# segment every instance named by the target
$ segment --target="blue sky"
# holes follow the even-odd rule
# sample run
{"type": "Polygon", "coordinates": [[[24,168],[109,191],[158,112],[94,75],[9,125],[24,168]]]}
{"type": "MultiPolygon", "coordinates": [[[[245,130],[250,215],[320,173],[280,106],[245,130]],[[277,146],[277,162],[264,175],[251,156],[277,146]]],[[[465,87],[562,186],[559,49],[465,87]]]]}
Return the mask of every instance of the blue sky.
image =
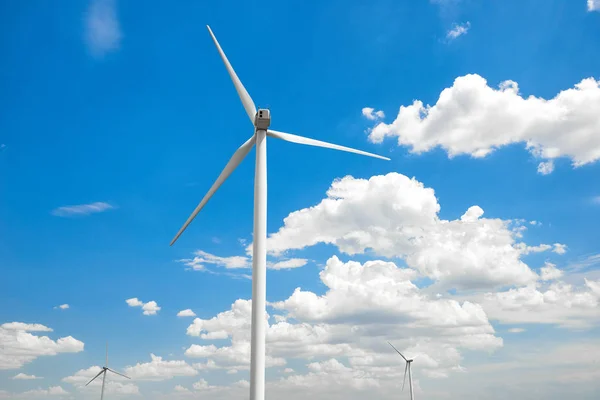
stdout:
{"type": "Polygon", "coordinates": [[[246,357],[251,285],[248,266],[252,227],[254,150],[236,170],[172,248],[168,244],[237,148],[252,134],[252,128],[205,26],[209,24],[256,105],[272,109],[272,128],[389,156],[389,161],[268,140],[268,222],[270,261],[267,288],[270,318],[268,393],[292,397],[299,387],[324,397],[360,398],[364,390],[376,391],[381,398],[396,396],[403,366],[385,346],[388,339],[409,353],[422,354],[422,367],[413,364],[419,397],[436,398],[483,395],[559,398],[576,387],[581,398],[592,398],[599,373],[597,368],[599,311],[600,121],[599,67],[600,3],[586,0],[515,1],[463,0],[284,2],[133,2],[93,0],[59,7],[48,2],[4,2],[0,7],[0,220],[0,337],[7,350],[0,350],[0,398],[47,396],[82,398],[96,395],[98,387],[83,389],[81,383],[103,360],[105,343],[109,341],[110,366],[134,376],[131,382],[113,381],[110,394],[120,398],[186,396],[245,398],[248,375],[246,357]],[[585,360],[577,367],[556,361],[573,352],[585,360]],[[184,309],[192,309],[198,318],[176,316],[184,309]],[[40,379],[13,379],[19,373],[40,379]],[[280,268],[286,260],[297,268],[280,268]]]}

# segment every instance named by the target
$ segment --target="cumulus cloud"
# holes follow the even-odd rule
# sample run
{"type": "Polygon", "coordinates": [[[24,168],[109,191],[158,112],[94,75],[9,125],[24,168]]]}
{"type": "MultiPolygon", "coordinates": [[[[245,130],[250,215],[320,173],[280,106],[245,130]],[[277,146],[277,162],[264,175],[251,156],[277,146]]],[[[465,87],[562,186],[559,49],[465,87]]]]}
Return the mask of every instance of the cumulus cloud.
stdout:
{"type": "Polygon", "coordinates": [[[547,281],[554,280],[558,279],[563,276],[563,272],[557,268],[556,269],[556,265],[548,262],[546,262],[544,266],[541,269],[540,277],[542,281],[547,281]]]}
{"type": "Polygon", "coordinates": [[[554,247],[552,251],[560,255],[565,254],[567,250],[567,246],[563,244],[557,243],[556,243],[553,245],[554,247]]]}
{"type": "Polygon", "coordinates": [[[101,57],[110,52],[117,50],[120,46],[122,36],[119,22],[116,11],[116,0],[91,0],[89,7],[86,14],[85,25],[85,39],[89,50],[94,57],[101,57]]]}
{"type": "Polygon", "coordinates": [[[362,115],[368,119],[373,120],[385,118],[385,115],[383,111],[379,110],[380,111],[375,111],[375,109],[370,107],[366,107],[362,109],[362,115]]]}
{"type": "Polygon", "coordinates": [[[182,310],[176,315],[179,317],[194,317],[197,315],[190,309],[184,309],[186,310],[182,310]]]}
{"type": "Polygon", "coordinates": [[[0,370],[5,369],[17,369],[41,356],[52,356],[61,353],[74,353],[83,351],[84,347],[84,343],[70,336],[60,338],[56,340],[52,340],[47,336],[41,336],[35,335],[29,332],[52,332],[52,329],[40,324],[31,324],[19,322],[12,322],[0,325],[0,342],[2,345],[0,348],[0,370]]]}
{"type": "Polygon", "coordinates": [[[63,305],[55,306],[54,309],[59,309],[63,310],[68,309],[70,308],[69,304],[61,304],[63,305]]]}
{"type": "Polygon", "coordinates": [[[453,40],[459,37],[467,34],[470,28],[470,22],[467,21],[466,23],[462,24],[454,24],[452,28],[447,32],[446,37],[447,40],[453,40]]]}
{"type": "Polygon", "coordinates": [[[587,0],[587,7],[588,11],[600,11],[600,0],[587,0]]]}
{"type": "Polygon", "coordinates": [[[582,329],[591,327],[600,322],[600,309],[599,305],[600,293],[600,281],[585,280],[585,286],[579,287],[555,280],[563,274],[551,264],[547,264],[542,270],[542,279],[552,280],[548,285],[542,286],[538,284],[533,284],[500,292],[488,293],[478,300],[473,297],[473,301],[479,301],[490,319],[509,324],[525,323],[554,324],[564,328],[582,329]]]}
{"type": "MultiPolygon", "coordinates": [[[[286,368],[287,380],[284,385],[302,381],[302,385],[316,384],[316,380],[327,379],[322,373],[333,373],[336,368],[342,373],[339,383],[346,383],[360,375],[362,381],[352,383],[353,387],[366,387],[380,378],[392,380],[397,377],[397,353],[390,352],[385,340],[393,340],[411,355],[419,354],[424,373],[445,376],[460,364],[460,349],[492,351],[502,346],[502,339],[496,336],[481,306],[473,303],[431,297],[410,281],[418,275],[413,269],[399,267],[390,261],[370,261],[363,264],[351,261],[345,263],[333,255],[320,274],[321,282],[329,289],[322,296],[299,288],[287,299],[271,303],[277,315],[284,315],[289,318],[274,318],[276,323],[268,323],[271,319],[267,313],[267,366],[285,366],[290,359],[317,359],[312,361],[307,375],[286,368]],[[348,358],[348,365],[342,364],[338,357],[348,358]]],[[[219,347],[214,344],[201,345],[193,344],[185,352],[185,356],[204,359],[193,367],[204,370],[226,369],[247,370],[250,359],[250,333],[251,301],[239,299],[229,309],[210,319],[196,318],[187,330],[187,334],[205,340],[230,340],[232,344],[219,347]]]]}
{"type": "Polygon", "coordinates": [[[478,206],[471,206],[460,218],[453,220],[442,220],[438,215],[440,208],[433,189],[427,188],[416,180],[397,173],[390,173],[382,176],[374,176],[367,180],[354,178],[350,176],[334,181],[327,192],[327,197],[314,206],[293,212],[284,219],[282,227],[275,233],[268,235],[267,248],[276,256],[291,250],[301,249],[321,243],[334,245],[342,252],[352,255],[371,251],[378,255],[393,258],[402,258],[411,267],[443,286],[461,288],[480,288],[505,285],[524,285],[535,281],[538,277],[520,258],[527,245],[517,241],[521,234],[515,227],[525,227],[518,221],[483,217],[484,210],[478,206]]]}
{"type": "Polygon", "coordinates": [[[159,381],[171,379],[174,377],[183,376],[194,376],[198,374],[198,371],[184,361],[182,360],[165,360],[161,357],[151,354],[151,361],[144,363],[138,363],[134,366],[129,366],[125,368],[125,374],[136,380],[140,380],[159,381]]]}
{"type": "Polygon", "coordinates": [[[547,175],[551,174],[554,170],[554,160],[544,162],[540,162],[537,169],[537,172],[542,175],[547,175]]]}
{"type": "Polygon", "coordinates": [[[146,303],[143,302],[137,298],[131,298],[126,300],[126,303],[131,307],[141,307],[143,311],[143,315],[156,315],[158,311],[160,311],[161,307],[159,307],[156,301],[150,301],[146,303]]]}
{"type": "MultiPolygon", "coordinates": [[[[502,82],[497,89],[489,86],[484,78],[474,73],[456,78],[452,87],[443,90],[436,104],[424,106],[423,101],[417,100],[411,105],[401,107],[395,120],[391,124],[379,123],[370,131],[369,138],[372,142],[380,143],[387,137],[396,137],[399,146],[408,146],[413,154],[426,152],[440,146],[452,157],[463,154],[478,158],[485,157],[497,148],[516,143],[523,143],[534,156],[548,162],[561,157],[568,157],[576,167],[595,162],[600,158],[600,136],[596,134],[600,129],[600,116],[592,111],[600,108],[600,82],[592,78],[583,79],[572,88],[560,92],[553,98],[548,100],[534,96],[524,97],[520,94],[518,84],[511,80],[502,82]]],[[[550,163],[540,167],[540,173],[550,172],[550,163]]]]}
{"type": "Polygon", "coordinates": [[[80,216],[84,216],[89,215],[95,213],[100,213],[114,208],[113,206],[107,203],[103,202],[95,202],[95,203],[79,205],[65,206],[59,207],[53,210],[51,213],[56,216],[63,217],[80,216]]]}
{"type": "MultiPolygon", "coordinates": [[[[205,265],[214,265],[219,267],[223,267],[227,269],[246,269],[252,267],[252,259],[248,256],[228,256],[226,257],[214,255],[201,250],[198,250],[194,252],[194,259],[184,259],[178,260],[191,269],[198,271],[206,271],[205,265]]],[[[290,258],[292,259],[287,259],[275,261],[267,260],[267,268],[277,270],[298,268],[307,264],[308,260],[299,258],[290,258]]],[[[247,252],[251,255],[251,250],[247,252]]]]}

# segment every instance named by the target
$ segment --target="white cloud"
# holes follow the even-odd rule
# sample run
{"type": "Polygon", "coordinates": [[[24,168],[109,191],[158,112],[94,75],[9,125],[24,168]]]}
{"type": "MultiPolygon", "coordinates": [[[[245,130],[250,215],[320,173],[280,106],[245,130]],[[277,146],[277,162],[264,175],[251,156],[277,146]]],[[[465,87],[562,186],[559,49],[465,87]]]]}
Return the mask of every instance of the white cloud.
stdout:
{"type": "Polygon", "coordinates": [[[554,170],[555,166],[553,160],[552,160],[544,162],[540,162],[537,169],[537,172],[542,175],[546,175],[551,174],[554,170]]]}
{"type": "Polygon", "coordinates": [[[144,303],[137,298],[129,298],[131,299],[127,299],[126,302],[130,307],[142,307],[144,303]]]}
{"type": "Polygon", "coordinates": [[[184,309],[186,310],[182,310],[176,315],[179,317],[194,317],[197,315],[190,309],[184,309]]]}
{"type": "MultiPolygon", "coordinates": [[[[62,382],[68,383],[74,385],[80,392],[87,393],[97,393],[103,381],[100,376],[87,386],[84,386],[101,371],[101,367],[97,366],[92,366],[86,369],[82,369],[70,376],[63,378],[62,382]]],[[[106,376],[105,394],[114,395],[138,395],[140,394],[138,386],[132,383],[127,379],[118,375],[109,372],[106,376]]]]}
{"type": "Polygon", "coordinates": [[[61,304],[63,305],[55,306],[54,309],[59,309],[63,310],[68,309],[70,308],[69,304],[61,304]]]}
{"type": "Polygon", "coordinates": [[[176,385],[174,388],[175,393],[176,392],[185,393],[190,393],[192,392],[188,389],[180,385],[176,385]]]}
{"type": "Polygon", "coordinates": [[[600,11],[600,0],[587,0],[587,7],[588,11],[600,11]]]}
{"type": "Polygon", "coordinates": [[[157,313],[161,308],[162,307],[159,307],[155,301],[151,301],[149,302],[144,304],[142,308],[143,310],[143,314],[146,315],[156,315],[157,313]]]}
{"type": "Polygon", "coordinates": [[[504,292],[488,293],[481,298],[472,297],[473,301],[479,301],[490,319],[505,323],[513,324],[520,323],[555,324],[561,327],[579,329],[592,327],[600,321],[600,289],[600,281],[585,280],[585,287],[578,287],[559,281],[554,281],[560,274],[553,266],[547,265],[541,275],[553,280],[550,284],[543,288],[538,285],[534,284],[518,288],[514,288],[504,292]]]}
{"type": "MultiPolygon", "coordinates": [[[[279,312],[289,314],[290,320],[275,318],[276,323],[267,325],[267,366],[284,366],[289,359],[316,359],[311,363],[309,376],[296,375],[292,369],[285,369],[286,374],[295,374],[283,386],[302,381],[302,385],[317,384],[314,380],[327,379],[320,374],[338,366],[343,375],[338,382],[346,384],[354,377],[361,375],[364,379],[351,385],[365,386],[376,372],[385,380],[396,378],[397,354],[390,350],[385,340],[393,340],[403,349],[408,349],[410,354],[419,354],[422,367],[428,374],[446,375],[460,364],[459,348],[490,351],[502,347],[502,339],[496,336],[482,308],[478,304],[431,297],[411,282],[417,276],[413,269],[397,267],[394,263],[382,261],[370,261],[363,264],[352,262],[343,263],[333,255],[320,274],[321,281],[329,290],[322,296],[298,288],[288,299],[270,304],[279,312]],[[342,365],[340,360],[328,360],[337,357],[348,357],[349,366],[342,365]],[[321,357],[325,358],[322,371],[318,369],[321,357]]],[[[226,369],[247,370],[250,357],[250,331],[251,301],[239,299],[229,309],[206,321],[197,317],[188,328],[187,334],[205,340],[231,340],[231,344],[219,347],[214,344],[189,346],[184,355],[205,360],[193,366],[202,370],[226,369]]]]}
{"type": "Polygon", "coordinates": [[[563,272],[557,268],[556,269],[556,265],[548,262],[546,262],[544,266],[544,267],[541,268],[540,275],[542,281],[546,281],[555,280],[560,278],[563,276],[563,272]]]}
{"type": "Polygon", "coordinates": [[[385,118],[385,115],[383,111],[379,110],[380,111],[375,111],[374,108],[368,107],[366,107],[362,109],[362,115],[368,119],[373,120],[385,118]]]}
{"type": "Polygon", "coordinates": [[[138,363],[134,366],[125,367],[125,374],[136,380],[145,380],[158,381],[167,380],[179,376],[194,376],[198,374],[198,371],[184,361],[182,360],[173,360],[167,361],[158,356],[151,354],[151,361],[146,363],[138,363]]]}
{"type": "Polygon", "coordinates": [[[277,262],[272,263],[268,263],[268,268],[276,270],[298,268],[303,266],[306,265],[308,260],[304,259],[294,258],[293,259],[289,259],[277,262]]]}
{"type": "Polygon", "coordinates": [[[54,387],[50,387],[47,389],[37,389],[28,391],[23,393],[23,396],[27,397],[34,396],[45,396],[65,396],[70,394],[60,386],[52,386],[54,387]]]}
{"type": "Polygon", "coordinates": [[[454,26],[447,32],[446,37],[447,40],[453,40],[463,35],[467,34],[470,28],[470,22],[467,21],[466,23],[462,24],[454,24],[454,26]]]}
{"type": "Polygon", "coordinates": [[[37,377],[34,375],[29,375],[22,373],[20,373],[11,378],[11,379],[16,380],[29,380],[42,379],[41,377],[37,377]]]}
{"type": "Polygon", "coordinates": [[[100,213],[114,208],[113,206],[107,203],[103,202],[95,202],[95,203],[79,205],[67,206],[58,207],[51,212],[53,215],[61,217],[82,216],[89,215],[95,213],[100,213]]]}
{"type": "Polygon", "coordinates": [[[554,246],[553,252],[558,254],[561,255],[566,253],[567,246],[563,244],[557,243],[555,243],[554,246]]]}
{"type": "MultiPolygon", "coordinates": [[[[191,269],[198,271],[207,271],[205,266],[206,264],[219,266],[228,269],[246,269],[252,267],[252,259],[248,256],[234,256],[224,257],[211,254],[201,250],[194,251],[195,258],[178,260],[191,269]]],[[[276,261],[267,261],[267,268],[277,270],[298,268],[307,264],[308,259],[293,258],[276,261]]]]}
{"type": "Polygon", "coordinates": [[[478,206],[472,206],[457,220],[444,220],[439,218],[440,206],[432,189],[415,180],[397,173],[391,173],[381,176],[373,176],[369,180],[347,177],[333,182],[327,193],[327,197],[318,204],[289,214],[278,232],[268,235],[267,248],[276,256],[289,250],[300,249],[322,243],[335,245],[340,251],[352,255],[371,250],[378,255],[392,258],[397,257],[404,259],[410,267],[448,287],[469,288],[504,285],[522,285],[536,281],[537,276],[520,258],[525,245],[515,242],[521,233],[514,228],[523,225],[519,221],[483,218],[483,210],[478,206]]]}
{"type": "Polygon", "coordinates": [[[119,49],[122,36],[116,11],[116,0],[91,0],[86,17],[86,32],[85,36],[86,42],[91,53],[95,57],[101,57],[110,52],[119,49]]]}
{"type": "Polygon", "coordinates": [[[510,328],[508,331],[508,332],[513,333],[520,333],[525,332],[525,329],[523,328],[510,328]]]}
{"type": "Polygon", "coordinates": [[[143,302],[137,298],[131,298],[126,300],[126,303],[131,307],[141,307],[144,315],[156,315],[158,311],[160,311],[161,307],[159,307],[156,301],[150,301],[146,303],[143,302]]]}
{"type": "Polygon", "coordinates": [[[30,324],[19,322],[13,322],[0,325],[0,342],[2,345],[0,348],[0,370],[5,369],[17,369],[41,356],[49,356],[56,355],[60,353],[74,353],[83,351],[84,347],[84,343],[70,336],[60,338],[55,341],[46,336],[39,336],[31,334],[30,332],[51,332],[52,329],[40,324],[30,324]]]}
{"type": "Polygon", "coordinates": [[[387,137],[396,137],[400,146],[409,146],[412,153],[422,153],[440,146],[452,157],[463,154],[478,158],[484,157],[500,147],[515,143],[524,143],[534,156],[550,161],[560,157],[569,157],[575,167],[594,162],[600,158],[600,115],[592,111],[600,108],[600,82],[592,78],[583,79],[572,88],[561,92],[551,100],[530,96],[525,98],[520,95],[517,83],[513,81],[503,81],[497,90],[487,85],[487,81],[479,75],[472,74],[456,78],[453,86],[442,91],[435,106],[425,106],[418,99],[408,106],[401,106],[397,117],[391,124],[379,123],[370,132],[369,139],[373,142],[380,143],[387,137]]]}

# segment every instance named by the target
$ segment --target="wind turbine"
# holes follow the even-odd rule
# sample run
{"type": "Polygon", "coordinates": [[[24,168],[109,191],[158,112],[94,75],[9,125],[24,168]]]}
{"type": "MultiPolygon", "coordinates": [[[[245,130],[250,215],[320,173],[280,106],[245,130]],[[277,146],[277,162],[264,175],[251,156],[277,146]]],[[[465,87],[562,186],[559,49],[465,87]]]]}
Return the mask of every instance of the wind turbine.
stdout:
{"type": "Polygon", "coordinates": [[[411,363],[417,358],[415,357],[411,358],[413,359],[408,359],[389,342],[388,342],[400,356],[404,359],[406,363],[403,382],[402,389],[403,391],[405,385],[406,377],[407,370],[408,370],[409,382],[410,392],[410,396],[411,400],[414,400],[414,397],[412,381],[411,368],[411,363]]]}
{"type": "Polygon", "coordinates": [[[106,352],[105,365],[100,372],[85,385],[86,386],[87,386],[98,377],[103,374],[102,383],[101,396],[101,400],[103,399],[105,382],[106,375],[108,371],[126,378],[129,379],[132,379],[128,377],[109,368],[108,367],[108,344],[106,344],[106,352]]]}
{"type": "Polygon", "coordinates": [[[266,247],[267,197],[266,140],[267,136],[294,143],[333,149],[389,160],[389,158],[350,148],[291,134],[268,129],[271,121],[270,109],[256,109],[254,102],[244,87],[231,65],[209,26],[206,26],[222,59],[254,129],[253,135],[238,148],[212,186],[171,242],[172,246],[175,242],[216,191],[237,167],[255,145],[256,147],[255,177],[254,186],[254,224],[252,266],[252,302],[251,337],[250,400],[264,400],[265,390],[265,345],[266,323],[264,316],[266,309],[266,247]]]}

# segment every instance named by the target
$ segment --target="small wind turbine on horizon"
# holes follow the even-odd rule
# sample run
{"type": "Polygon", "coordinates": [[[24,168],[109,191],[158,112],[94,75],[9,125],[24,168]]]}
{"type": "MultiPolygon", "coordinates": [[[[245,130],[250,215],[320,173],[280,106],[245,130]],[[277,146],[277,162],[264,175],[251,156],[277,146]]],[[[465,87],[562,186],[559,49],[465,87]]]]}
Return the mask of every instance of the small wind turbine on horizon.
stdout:
{"type": "Polygon", "coordinates": [[[411,359],[408,359],[389,342],[387,343],[405,360],[406,364],[404,374],[402,389],[403,390],[405,385],[406,379],[406,374],[408,370],[408,374],[409,378],[410,396],[411,400],[414,400],[414,397],[412,381],[411,366],[412,362],[416,359],[416,356],[411,359]]]}
{"type": "Polygon", "coordinates": [[[252,266],[252,302],[251,337],[250,400],[265,400],[265,345],[266,321],[264,317],[266,310],[266,245],[267,197],[266,140],[267,136],[294,143],[339,150],[387,160],[388,158],[363,151],[291,134],[268,129],[271,121],[270,109],[257,109],[253,101],[233,69],[210,27],[207,25],[208,30],[234,85],[246,112],[253,125],[254,131],[252,136],[238,148],[212,186],[171,242],[172,246],[175,242],[216,191],[237,167],[255,145],[256,147],[255,175],[254,188],[254,224],[252,266]]]}
{"type": "Polygon", "coordinates": [[[85,385],[86,386],[87,386],[98,377],[103,374],[102,383],[101,396],[101,400],[103,399],[105,382],[106,375],[108,371],[126,378],[129,379],[132,379],[128,377],[109,368],[108,367],[108,344],[106,344],[106,350],[105,365],[100,372],[85,385]]]}

